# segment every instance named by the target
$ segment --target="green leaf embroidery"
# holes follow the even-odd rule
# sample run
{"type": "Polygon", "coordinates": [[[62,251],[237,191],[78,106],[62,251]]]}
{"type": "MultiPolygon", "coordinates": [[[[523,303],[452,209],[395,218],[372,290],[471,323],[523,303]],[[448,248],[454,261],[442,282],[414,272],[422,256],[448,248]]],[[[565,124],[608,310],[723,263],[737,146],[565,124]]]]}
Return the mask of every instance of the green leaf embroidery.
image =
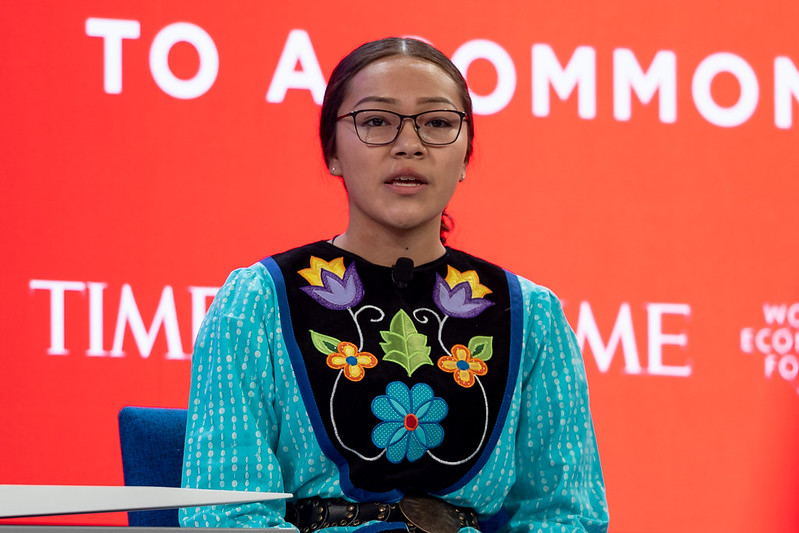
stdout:
{"type": "Polygon", "coordinates": [[[481,359],[484,361],[488,361],[493,355],[493,337],[489,336],[475,336],[468,342],[468,348],[471,354],[471,357],[481,359]]]}
{"type": "Polygon", "coordinates": [[[313,344],[317,350],[326,355],[338,352],[338,346],[341,341],[332,337],[310,330],[311,337],[313,344]]]}
{"type": "Polygon", "coordinates": [[[427,339],[426,335],[418,333],[411,319],[404,310],[399,310],[391,320],[389,331],[380,331],[384,342],[379,343],[385,354],[383,360],[397,363],[407,371],[409,378],[420,366],[433,364],[429,356],[431,349],[427,344],[427,339]]]}

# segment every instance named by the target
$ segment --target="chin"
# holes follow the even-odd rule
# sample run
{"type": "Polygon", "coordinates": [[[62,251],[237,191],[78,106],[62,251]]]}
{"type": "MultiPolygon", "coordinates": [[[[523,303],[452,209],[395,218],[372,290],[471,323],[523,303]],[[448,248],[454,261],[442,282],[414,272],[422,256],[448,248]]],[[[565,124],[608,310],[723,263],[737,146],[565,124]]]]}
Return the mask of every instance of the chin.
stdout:
{"type": "Polygon", "coordinates": [[[432,219],[425,217],[416,217],[396,218],[390,221],[389,226],[398,231],[410,231],[421,230],[431,226],[435,225],[436,231],[438,231],[440,215],[438,215],[432,219]]]}

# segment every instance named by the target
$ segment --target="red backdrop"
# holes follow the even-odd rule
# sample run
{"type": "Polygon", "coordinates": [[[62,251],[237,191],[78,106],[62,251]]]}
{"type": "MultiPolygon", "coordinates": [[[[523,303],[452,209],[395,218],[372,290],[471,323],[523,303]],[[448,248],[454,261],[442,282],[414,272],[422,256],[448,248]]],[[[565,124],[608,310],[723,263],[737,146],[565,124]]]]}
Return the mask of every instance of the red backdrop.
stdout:
{"type": "MultiPolygon", "coordinates": [[[[660,3],[616,1],[584,6],[547,2],[409,2],[390,6],[358,0],[341,9],[335,3],[84,1],[63,2],[10,0],[0,18],[0,172],[4,189],[0,197],[2,366],[0,370],[0,483],[123,484],[115,415],[123,405],[185,406],[193,332],[211,293],[232,269],[310,240],[329,238],[346,228],[346,202],[341,185],[326,173],[315,136],[320,92],[336,61],[359,43],[388,35],[423,36],[458,61],[476,93],[476,156],[449,209],[457,224],[451,243],[552,288],[563,300],[584,352],[614,532],[797,531],[797,445],[799,441],[799,251],[797,247],[799,52],[796,35],[799,5],[789,0],[724,4],[709,0],[660,3]]],[[[124,513],[41,520],[124,525],[124,513]]]]}

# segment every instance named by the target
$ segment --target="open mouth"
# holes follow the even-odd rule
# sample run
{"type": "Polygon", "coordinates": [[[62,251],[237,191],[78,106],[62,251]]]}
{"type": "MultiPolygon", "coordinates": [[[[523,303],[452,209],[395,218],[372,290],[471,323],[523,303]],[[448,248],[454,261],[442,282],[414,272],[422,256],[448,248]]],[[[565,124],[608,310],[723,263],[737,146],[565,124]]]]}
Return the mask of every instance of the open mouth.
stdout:
{"type": "Polygon", "coordinates": [[[417,178],[413,176],[395,176],[386,182],[387,184],[407,187],[423,185],[425,183],[417,178]]]}

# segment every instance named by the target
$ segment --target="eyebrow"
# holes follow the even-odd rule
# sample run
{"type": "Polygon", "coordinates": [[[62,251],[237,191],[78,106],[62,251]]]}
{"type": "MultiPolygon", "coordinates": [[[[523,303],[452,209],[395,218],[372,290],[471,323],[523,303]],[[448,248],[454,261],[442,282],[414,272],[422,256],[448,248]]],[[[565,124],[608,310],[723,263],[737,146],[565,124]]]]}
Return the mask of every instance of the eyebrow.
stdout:
{"type": "MultiPolygon", "coordinates": [[[[366,102],[373,102],[389,104],[397,104],[398,100],[393,98],[374,96],[367,96],[358,101],[353,107],[357,107],[366,102]]],[[[454,107],[458,108],[451,100],[445,97],[424,97],[417,100],[417,104],[438,103],[443,103],[452,105],[454,107]]]]}

